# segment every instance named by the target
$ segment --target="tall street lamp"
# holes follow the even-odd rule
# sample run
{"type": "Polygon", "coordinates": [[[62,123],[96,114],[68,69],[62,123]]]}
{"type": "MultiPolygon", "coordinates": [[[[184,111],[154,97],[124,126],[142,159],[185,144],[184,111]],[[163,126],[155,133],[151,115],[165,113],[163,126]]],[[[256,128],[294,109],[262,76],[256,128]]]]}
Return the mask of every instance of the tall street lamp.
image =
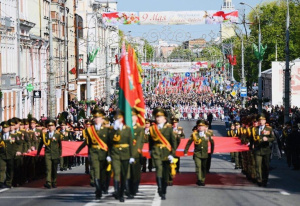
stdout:
{"type": "MultiPolygon", "coordinates": [[[[261,70],[262,60],[259,59],[259,66],[258,83],[258,113],[261,113],[262,111],[262,81],[261,70]]],[[[260,17],[256,9],[253,8],[253,7],[246,3],[242,2],[240,2],[241,5],[245,5],[249,7],[255,12],[259,22],[259,32],[258,47],[258,51],[260,54],[261,50],[261,30],[260,17]]]]}

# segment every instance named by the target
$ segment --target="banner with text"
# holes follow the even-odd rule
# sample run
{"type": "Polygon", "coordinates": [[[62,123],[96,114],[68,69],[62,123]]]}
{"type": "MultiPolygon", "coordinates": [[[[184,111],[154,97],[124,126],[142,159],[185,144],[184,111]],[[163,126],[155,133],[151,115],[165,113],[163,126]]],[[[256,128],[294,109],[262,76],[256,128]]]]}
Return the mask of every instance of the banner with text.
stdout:
{"type": "Polygon", "coordinates": [[[238,11],[233,11],[229,12],[208,10],[210,11],[173,11],[151,12],[121,12],[103,13],[103,18],[104,24],[112,26],[121,25],[130,25],[134,24],[145,25],[185,25],[208,24],[213,24],[230,23],[234,23],[238,22],[238,11]]]}

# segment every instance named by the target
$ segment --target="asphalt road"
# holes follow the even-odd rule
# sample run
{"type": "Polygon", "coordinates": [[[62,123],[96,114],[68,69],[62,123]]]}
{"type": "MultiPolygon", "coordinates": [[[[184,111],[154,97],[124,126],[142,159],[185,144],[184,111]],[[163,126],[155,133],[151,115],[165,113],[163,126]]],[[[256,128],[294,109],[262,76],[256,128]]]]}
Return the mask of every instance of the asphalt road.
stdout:
{"type": "MultiPolygon", "coordinates": [[[[300,204],[300,172],[291,170],[287,165],[284,159],[279,160],[275,158],[271,162],[270,180],[267,188],[261,188],[246,180],[246,178],[242,175],[240,170],[233,170],[234,166],[229,160],[229,154],[214,154],[212,160],[211,173],[209,174],[210,178],[205,187],[199,187],[195,185],[182,186],[176,185],[168,187],[167,200],[161,201],[156,192],[156,186],[152,185],[141,185],[139,195],[133,200],[125,200],[125,203],[121,203],[114,199],[111,195],[107,195],[100,201],[94,201],[94,188],[88,186],[88,181],[82,184],[82,178],[78,178],[84,173],[84,166],[77,167],[70,171],[59,173],[61,175],[72,176],[73,185],[84,185],[82,186],[72,186],[60,187],[50,190],[39,187],[31,186],[32,184],[26,185],[17,188],[0,190],[0,205],[24,206],[31,205],[46,206],[53,205],[57,206],[64,205],[81,206],[104,205],[143,205],[141,206],[151,205],[155,206],[160,205],[166,206],[183,205],[189,205],[229,206],[240,205],[277,206],[281,205],[286,206],[295,206],[300,204]]],[[[189,173],[193,176],[195,170],[194,163],[191,157],[181,157],[181,173],[189,173]]],[[[213,124],[214,136],[225,136],[226,132],[223,122],[215,121],[213,124]]],[[[184,127],[185,133],[187,138],[191,133],[191,129],[195,125],[195,121],[183,121],[179,124],[184,127]]],[[[110,187],[110,193],[114,189],[110,187]]]]}

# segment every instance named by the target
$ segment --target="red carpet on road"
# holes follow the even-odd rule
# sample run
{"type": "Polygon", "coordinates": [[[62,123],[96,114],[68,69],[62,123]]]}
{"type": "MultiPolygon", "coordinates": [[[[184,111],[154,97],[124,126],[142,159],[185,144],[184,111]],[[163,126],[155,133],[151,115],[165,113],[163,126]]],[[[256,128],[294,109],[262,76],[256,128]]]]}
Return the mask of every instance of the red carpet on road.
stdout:
{"type": "MultiPolygon", "coordinates": [[[[206,179],[206,185],[232,186],[247,186],[252,185],[242,174],[216,173],[208,173],[206,179]]],[[[60,187],[84,186],[89,186],[90,180],[90,176],[85,174],[58,174],[57,185],[60,187]]],[[[173,186],[174,185],[184,186],[195,185],[197,180],[195,172],[185,172],[177,174],[173,182],[173,186]]],[[[141,185],[156,185],[155,172],[149,172],[145,173],[142,173],[141,180],[141,185]]],[[[45,179],[40,179],[42,180],[37,180],[24,185],[24,187],[34,188],[43,187],[44,183],[45,183],[45,179]]],[[[113,181],[111,179],[111,186],[113,181]]]]}
{"type": "MultiPolygon", "coordinates": [[[[249,149],[247,145],[245,145],[241,144],[241,142],[238,138],[226,137],[213,137],[215,145],[214,152],[215,153],[222,153],[237,152],[248,151],[249,149]]],[[[62,141],[62,156],[73,156],[78,147],[83,143],[81,142],[76,142],[62,141]]],[[[184,150],[186,145],[188,141],[188,139],[182,139],[179,146],[178,147],[176,153],[177,156],[184,156],[184,150]]],[[[148,144],[144,144],[143,151],[143,156],[149,158],[149,146],[148,144]]],[[[86,157],[88,156],[88,150],[86,146],[77,156],[81,156],[86,157]]],[[[194,143],[192,143],[188,151],[189,156],[193,155],[194,145],[194,143]]],[[[31,156],[36,156],[37,152],[38,151],[33,151],[24,155],[31,156]]],[[[40,154],[40,155],[44,155],[44,150],[43,148],[40,154]]],[[[210,151],[210,145],[209,147],[209,153],[210,151]]]]}

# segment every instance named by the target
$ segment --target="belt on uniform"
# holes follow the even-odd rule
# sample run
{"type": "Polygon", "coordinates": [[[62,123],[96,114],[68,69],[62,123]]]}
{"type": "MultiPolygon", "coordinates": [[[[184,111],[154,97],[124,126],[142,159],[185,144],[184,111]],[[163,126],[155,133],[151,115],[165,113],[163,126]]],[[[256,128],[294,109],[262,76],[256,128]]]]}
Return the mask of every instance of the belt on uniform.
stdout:
{"type": "Polygon", "coordinates": [[[166,145],[162,144],[154,144],[154,146],[159,147],[162,149],[164,147],[166,147],[166,145]]]}
{"type": "Polygon", "coordinates": [[[125,148],[129,147],[129,144],[115,144],[112,146],[120,149],[121,148],[125,148]]]}
{"type": "Polygon", "coordinates": [[[103,149],[98,145],[92,145],[92,148],[99,149],[103,149]]]}

